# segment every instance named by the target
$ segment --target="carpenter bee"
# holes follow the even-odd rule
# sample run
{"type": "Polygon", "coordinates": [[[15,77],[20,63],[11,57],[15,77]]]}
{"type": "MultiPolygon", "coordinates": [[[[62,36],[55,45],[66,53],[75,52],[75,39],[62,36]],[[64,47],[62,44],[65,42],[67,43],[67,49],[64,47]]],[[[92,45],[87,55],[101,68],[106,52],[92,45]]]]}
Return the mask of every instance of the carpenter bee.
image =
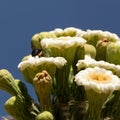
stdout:
{"type": "Polygon", "coordinates": [[[31,53],[31,54],[33,57],[38,55],[39,57],[44,56],[42,49],[33,49],[31,53]]]}

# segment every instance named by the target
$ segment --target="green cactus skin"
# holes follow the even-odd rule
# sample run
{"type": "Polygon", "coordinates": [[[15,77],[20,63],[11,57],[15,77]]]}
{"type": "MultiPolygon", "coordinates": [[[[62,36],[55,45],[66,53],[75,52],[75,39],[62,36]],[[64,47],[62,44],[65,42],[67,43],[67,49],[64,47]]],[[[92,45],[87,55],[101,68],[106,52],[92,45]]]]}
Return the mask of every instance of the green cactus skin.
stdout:
{"type": "Polygon", "coordinates": [[[113,42],[109,44],[107,48],[107,50],[106,61],[117,65],[118,64],[120,64],[120,42],[113,42]]]}

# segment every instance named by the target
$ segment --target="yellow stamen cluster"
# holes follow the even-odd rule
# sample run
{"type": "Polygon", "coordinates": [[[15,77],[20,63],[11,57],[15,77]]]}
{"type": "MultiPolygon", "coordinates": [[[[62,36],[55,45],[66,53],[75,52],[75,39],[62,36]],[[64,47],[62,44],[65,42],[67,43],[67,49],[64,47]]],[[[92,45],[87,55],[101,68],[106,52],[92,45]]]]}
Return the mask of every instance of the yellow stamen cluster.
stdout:
{"type": "Polygon", "coordinates": [[[94,81],[99,82],[97,83],[103,82],[101,83],[105,82],[103,83],[108,83],[111,79],[109,75],[104,74],[100,72],[93,72],[89,74],[89,78],[93,80],[94,81]]]}

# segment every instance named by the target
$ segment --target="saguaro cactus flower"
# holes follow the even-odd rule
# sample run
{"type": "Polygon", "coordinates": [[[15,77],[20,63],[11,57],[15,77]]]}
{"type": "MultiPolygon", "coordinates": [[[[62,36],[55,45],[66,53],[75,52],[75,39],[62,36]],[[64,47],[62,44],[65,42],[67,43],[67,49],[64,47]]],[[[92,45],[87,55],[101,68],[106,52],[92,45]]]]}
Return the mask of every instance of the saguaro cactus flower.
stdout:
{"type": "Polygon", "coordinates": [[[114,90],[119,90],[120,88],[120,78],[119,78],[110,71],[102,68],[96,67],[92,68],[86,68],[85,70],[81,70],[80,72],[76,74],[75,78],[75,82],[76,82],[78,86],[81,85],[83,85],[84,86],[86,91],[87,97],[89,104],[87,119],[92,120],[100,120],[100,116],[103,104],[104,104],[108,97],[112,94],[114,90]]]}
{"type": "Polygon", "coordinates": [[[37,73],[42,71],[43,70],[47,70],[53,79],[56,69],[56,67],[59,68],[63,67],[66,63],[67,61],[62,57],[55,57],[57,58],[51,57],[41,57],[39,58],[38,56],[32,57],[33,56],[28,56],[28,58],[23,61],[20,63],[19,63],[18,67],[23,75],[26,81],[32,84],[33,83],[33,79],[37,73]]]}

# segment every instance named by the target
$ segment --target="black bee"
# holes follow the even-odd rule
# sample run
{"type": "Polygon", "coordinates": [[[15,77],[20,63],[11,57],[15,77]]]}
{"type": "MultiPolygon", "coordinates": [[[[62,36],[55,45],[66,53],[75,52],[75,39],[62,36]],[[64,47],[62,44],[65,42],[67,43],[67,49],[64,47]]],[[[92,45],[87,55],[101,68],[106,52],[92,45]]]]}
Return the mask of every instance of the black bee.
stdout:
{"type": "Polygon", "coordinates": [[[35,49],[33,50],[32,50],[31,54],[33,57],[38,55],[39,57],[44,56],[43,53],[42,49],[35,49]]]}

